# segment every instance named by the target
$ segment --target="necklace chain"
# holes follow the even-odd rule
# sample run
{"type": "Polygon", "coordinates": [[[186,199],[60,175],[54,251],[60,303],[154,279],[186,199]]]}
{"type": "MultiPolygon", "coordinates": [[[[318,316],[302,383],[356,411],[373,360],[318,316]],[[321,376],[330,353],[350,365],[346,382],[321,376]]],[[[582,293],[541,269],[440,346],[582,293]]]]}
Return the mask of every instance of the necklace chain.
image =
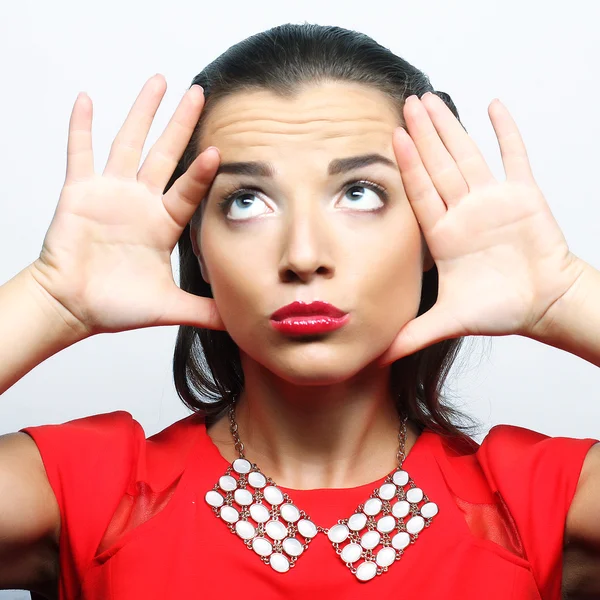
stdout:
{"type": "MultiPolygon", "coordinates": [[[[235,443],[235,448],[239,455],[239,457],[247,460],[244,453],[244,445],[239,436],[238,429],[238,425],[235,419],[235,407],[237,400],[236,400],[229,406],[229,411],[230,431],[235,443]]],[[[398,467],[400,470],[406,457],[405,451],[406,435],[406,428],[407,417],[401,418],[400,416],[401,426],[398,435],[399,445],[396,456],[398,467]]]]}

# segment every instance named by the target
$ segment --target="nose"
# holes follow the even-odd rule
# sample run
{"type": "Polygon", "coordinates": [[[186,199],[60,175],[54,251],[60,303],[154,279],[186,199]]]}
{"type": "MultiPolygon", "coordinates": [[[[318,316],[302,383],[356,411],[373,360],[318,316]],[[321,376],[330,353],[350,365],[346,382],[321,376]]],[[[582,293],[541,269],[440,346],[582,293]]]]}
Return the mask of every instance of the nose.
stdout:
{"type": "Polygon", "coordinates": [[[301,281],[307,284],[317,276],[331,278],[334,274],[334,264],[332,258],[332,239],[333,235],[325,214],[317,206],[310,207],[305,201],[297,210],[291,211],[281,233],[282,237],[282,250],[279,268],[280,277],[283,282],[301,281]]]}

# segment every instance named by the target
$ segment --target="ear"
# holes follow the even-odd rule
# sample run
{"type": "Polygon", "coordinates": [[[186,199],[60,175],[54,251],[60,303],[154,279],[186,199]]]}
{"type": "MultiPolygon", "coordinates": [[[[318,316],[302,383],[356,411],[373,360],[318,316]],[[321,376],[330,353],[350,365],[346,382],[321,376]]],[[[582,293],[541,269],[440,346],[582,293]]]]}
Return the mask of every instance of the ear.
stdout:
{"type": "Polygon", "coordinates": [[[210,285],[210,279],[209,281],[208,271],[206,267],[198,241],[199,232],[198,228],[198,224],[192,221],[190,224],[190,236],[192,247],[194,254],[198,259],[202,278],[206,283],[210,285]]]}

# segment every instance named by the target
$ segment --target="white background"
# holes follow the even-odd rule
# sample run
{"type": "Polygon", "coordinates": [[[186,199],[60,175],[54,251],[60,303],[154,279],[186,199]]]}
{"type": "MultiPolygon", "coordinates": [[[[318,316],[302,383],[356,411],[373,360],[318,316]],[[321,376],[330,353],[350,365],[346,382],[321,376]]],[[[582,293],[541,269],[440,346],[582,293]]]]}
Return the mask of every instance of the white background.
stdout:
{"type": "MultiPolygon", "coordinates": [[[[97,171],[103,171],[111,142],[145,81],[157,71],[166,77],[168,89],[149,136],[144,155],[159,136],[194,76],[228,47],[257,32],[285,22],[337,25],[362,31],[427,73],[436,89],[451,94],[463,122],[483,152],[497,177],[504,178],[500,156],[486,106],[498,96],[513,114],[526,143],[536,178],[574,253],[600,269],[600,199],[597,188],[600,127],[598,71],[600,66],[599,3],[592,1],[493,0],[328,2],[208,2],[104,0],[100,2],[21,0],[4,8],[0,24],[1,87],[0,100],[0,169],[0,282],[4,283],[37,257],[64,182],[68,123],[77,92],[86,91],[94,103],[93,137],[97,171]]],[[[83,416],[122,409],[131,412],[149,436],[188,414],[176,395],[171,376],[171,360],[177,327],[163,327],[93,337],[62,351],[34,369],[3,395],[0,404],[0,434],[29,425],[59,423],[83,416]]],[[[482,422],[478,442],[494,423],[513,423],[551,435],[600,438],[600,370],[582,359],[520,336],[470,339],[452,373],[447,391],[457,404],[482,422]]],[[[29,598],[27,592],[0,591],[1,600],[29,598]]]]}

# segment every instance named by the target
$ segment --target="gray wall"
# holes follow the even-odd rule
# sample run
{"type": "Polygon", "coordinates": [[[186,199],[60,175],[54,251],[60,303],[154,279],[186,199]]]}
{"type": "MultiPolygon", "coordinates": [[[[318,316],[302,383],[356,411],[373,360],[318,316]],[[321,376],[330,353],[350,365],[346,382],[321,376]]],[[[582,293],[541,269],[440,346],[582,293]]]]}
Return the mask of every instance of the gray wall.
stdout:
{"type": "MultiPolygon", "coordinates": [[[[0,170],[3,176],[0,197],[0,283],[9,279],[37,257],[64,181],[68,119],[78,91],[84,90],[94,99],[94,145],[97,171],[103,171],[111,142],[146,79],[158,71],[165,75],[169,87],[149,137],[146,153],[160,134],[194,75],[230,45],[260,30],[286,22],[313,22],[338,25],[363,31],[428,73],[435,88],[451,93],[467,129],[482,150],[498,178],[503,178],[502,163],[486,106],[498,96],[510,109],[525,139],[535,175],[574,253],[600,269],[600,200],[597,188],[600,127],[598,74],[600,6],[591,0],[565,4],[556,0],[498,0],[326,2],[312,0],[292,3],[270,1],[211,3],[180,0],[153,2],[104,0],[94,6],[74,1],[37,2],[25,0],[5,7],[0,24],[0,51],[3,77],[0,98],[0,170]]],[[[37,367],[3,395],[0,404],[0,434],[29,425],[58,423],[84,416],[121,409],[131,412],[150,435],[188,414],[179,401],[172,385],[170,360],[176,333],[175,326],[96,336],[67,349],[37,367]]],[[[496,423],[518,424],[551,435],[600,437],[600,370],[575,356],[516,336],[499,338],[471,338],[454,370],[448,389],[459,405],[483,421],[481,437],[496,423]]],[[[0,591],[0,600],[28,598],[25,592],[0,591]]]]}

